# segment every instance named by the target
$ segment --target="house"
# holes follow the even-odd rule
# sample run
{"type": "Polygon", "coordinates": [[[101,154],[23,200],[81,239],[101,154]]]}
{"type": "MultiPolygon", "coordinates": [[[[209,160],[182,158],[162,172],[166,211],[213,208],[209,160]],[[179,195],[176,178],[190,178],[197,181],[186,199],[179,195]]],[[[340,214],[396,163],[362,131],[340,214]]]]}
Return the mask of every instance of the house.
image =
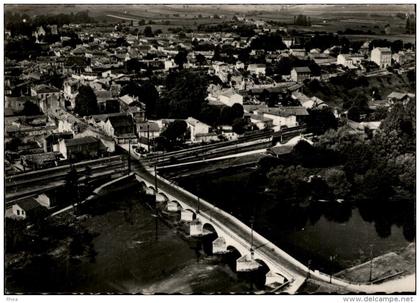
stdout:
{"type": "Polygon", "coordinates": [[[58,152],[47,152],[45,153],[32,154],[22,155],[21,158],[21,162],[22,166],[26,169],[33,170],[48,168],[57,166],[57,162],[59,161],[60,157],[60,153],[58,152]]]}
{"type": "Polygon", "coordinates": [[[266,73],[266,65],[264,64],[249,64],[247,68],[247,70],[251,73],[249,74],[261,75],[265,75],[266,73]]]}
{"type": "Polygon", "coordinates": [[[309,115],[306,109],[302,106],[287,106],[289,107],[267,108],[263,108],[258,110],[258,114],[262,115],[267,118],[271,119],[273,121],[274,131],[278,131],[284,127],[294,127],[299,125],[299,124],[305,117],[309,115]]]}
{"type": "Polygon", "coordinates": [[[290,37],[284,37],[282,40],[284,44],[285,44],[287,48],[289,48],[294,45],[295,41],[294,42],[294,38],[290,37]]]}
{"type": "Polygon", "coordinates": [[[242,105],[243,103],[243,96],[234,92],[231,88],[220,93],[218,97],[218,101],[226,105],[231,107],[233,104],[237,103],[242,105]]]}
{"type": "Polygon", "coordinates": [[[38,105],[38,101],[36,97],[32,97],[26,96],[19,97],[5,96],[5,108],[7,108],[13,110],[13,111],[18,113],[21,112],[24,108],[24,104],[28,101],[38,105]]]}
{"type": "Polygon", "coordinates": [[[148,122],[137,123],[136,126],[136,130],[137,134],[141,139],[141,137],[151,139],[159,137],[161,132],[161,128],[159,127],[158,123],[150,121],[146,121],[148,122]]]}
{"type": "Polygon", "coordinates": [[[292,48],[290,51],[293,56],[301,58],[306,56],[306,50],[303,48],[292,48]]]}
{"type": "Polygon", "coordinates": [[[194,118],[190,117],[185,121],[187,122],[187,126],[190,132],[190,137],[192,142],[196,142],[199,141],[199,135],[209,134],[210,128],[210,126],[194,118]]]}
{"type": "Polygon", "coordinates": [[[307,109],[310,109],[327,107],[329,106],[322,100],[314,96],[310,98],[304,94],[300,92],[293,92],[292,94],[292,98],[298,101],[299,101],[300,104],[307,109]]]}
{"type": "Polygon", "coordinates": [[[63,139],[59,141],[58,145],[58,149],[65,159],[86,159],[98,157],[101,152],[101,141],[95,137],[87,136],[86,137],[82,137],[70,139],[63,139]]]}
{"type": "Polygon", "coordinates": [[[339,54],[337,57],[337,65],[341,65],[350,69],[354,69],[358,67],[364,58],[362,55],[343,54],[339,54]]]}
{"type": "Polygon", "coordinates": [[[12,213],[15,218],[20,219],[33,219],[41,216],[45,213],[45,209],[37,202],[35,198],[31,197],[29,197],[16,201],[12,206],[12,213]]]}
{"type": "Polygon", "coordinates": [[[56,144],[58,144],[59,140],[64,139],[72,139],[73,137],[73,133],[71,132],[60,132],[58,133],[52,133],[46,136],[44,136],[43,141],[43,145],[44,151],[45,153],[53,151],[59,151],[53,149],[56,144]]]}
{"type": "Polygon", "coordinates": [[[381,69],[384,69],[391,65],[392,53],[390,49],[388,48],[380,47],[376,47],[378,48],[374,48],[371,52],[371,61],[375,62],[381,69]]]}
{"type": "Polygon", "coordinates": [[[127,143],[129,142],[133,143],[137,142],[137,138],[135,134],[135,127],[133,119],[130,115],[124,114],[120,115],[110,116],[105,120],[104,130],[107,135],[115,138],[118,143],[127,143]]]}
{"type": "Polygon", "coordinates": [[[306,66],[302,67],[296,67],[291,70],[291,79],[296,82],[302,82],[307,79],[310,79],[311,75],[311,70],[306,66]]]}
{"type": "Polygon", "coordinates": [[[292,145],[277,145],[279,146],[274,146],[270,148],[267,149],[267,154],[271,155],[278,158],[284,155],[290,154],[292,151],[294,146],[292,145]]]}
{"type": "Polygon", "coordinates": [[[408,62],[416,60],[415,59],[415,53],[411,51],[400,51],[397,53],[392,55],[392,59],[397,63],[401,65],[402,65],[408,62]]]}
{"type": "Polygon", "coordinates": [[[64,99],[61,98],[61,94],[60,90],[52,86],[41,84],[42,85],[38,85],[31,87],[31,96],[38,98],[39,106],[44,113],[46,113],[50,108],[54,108],[63,107],[63,105],[64,99]]]}
{"type": "Polygon", "coordinates": [[[391,104],[401,103],[405,105],[405,104],[409,103],[408,102],[411,98],[415,98],[415,94],[410,93],[406,93],[392,92],[387,97],[388,103],[391,104]]]}
{"type": "Polygon", "coordinates": [[[268,129],[272,127],[273,125],[273,120],[262,115],[250,114],[250,122],[256,125],[258,129],[268,129]]]}
{"type": "Polygon", "coordinates": [[[52,192],[54,191],[48,191],[50,192],[45,192],[41,194],[38,195],[35,199],[40,205],[47,208],[48,209],[50,209],[57,205],[57,198],[56,193],[52,192]]]}
{"type": "Polygon", "coordinates": [[[119,97],[120,105],[121,103],[121,108],[125,110],[126,109],[129,107],[134,106],[136,106],[139,102],[138,98],[133,96],[125,95],[123,96],[119,97]]]}

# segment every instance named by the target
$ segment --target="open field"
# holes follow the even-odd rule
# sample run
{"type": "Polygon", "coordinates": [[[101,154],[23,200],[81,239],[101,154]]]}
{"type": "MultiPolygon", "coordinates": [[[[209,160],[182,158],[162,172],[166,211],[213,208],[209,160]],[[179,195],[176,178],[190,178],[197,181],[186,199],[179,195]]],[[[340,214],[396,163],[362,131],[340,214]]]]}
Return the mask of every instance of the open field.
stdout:
{"type": "MultiPolygon", "coordinates": [[[[396,17],[396,13],[414,13],[414,5],[287,5],[203,5],[199,4],[191,5],[158,5],[154,4],[144,5],[96,5],[92,4],[78,5],[63,5],[59,7],[64,11],[70,11],[74,13],[82,11],[88,11],[90,15],[101,21],[116,23],[120,20],[138,20],[153,21],[155,29],[160,29],[165,32],[171,27],[183,27],[195,29],[198,24],[214,24],[232,20],[233,16],[242,16],[265,21],[271,20],[288,24],[289,29],[296,29],[306,31],[320,31],[331,32],[344,31],[345,29],[362,30],[366,31],[370,30],[381,35],[386,24],[391,24],[392,35],[384,36],[392,40],[400,39],[405,30],[405,20],[396,17]],[[313,25],[312,27],[303,27],[293,26],[293,17],[302,14],[310,17],[313,25]],[[212,17],[218,15],[219,19],[212,17]]],[[[32,15],[62,13],[55,5],[5,5],[5,11],[25,13],[32,15]]],[[[407,42],[414,42],[414,36],[406,37],[402,39],[407,42]]],[[[358,36],[360,38],[371,38],[358,36]]]]}

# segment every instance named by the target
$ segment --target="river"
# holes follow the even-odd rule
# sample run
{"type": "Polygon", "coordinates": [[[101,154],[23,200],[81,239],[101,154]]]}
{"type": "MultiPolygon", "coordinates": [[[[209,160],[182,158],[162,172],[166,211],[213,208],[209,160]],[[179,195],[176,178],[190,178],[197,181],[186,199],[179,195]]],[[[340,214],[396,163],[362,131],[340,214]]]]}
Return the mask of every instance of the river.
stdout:
{"type": "Polygon", "coordinates": [[[410,217],[414,218],[414,209],[403,202],[388,202],[378,201],[373,208],[371,204],[358,203],[314,202],[308,205],[288,207],[268,194],[251,188],[250,177],[255,168],[249,167],[238,170],[228,169],[214,173],[191,177],[187,177],[177,180],[179,185],[213,203],[219,207],[233,214],[250,226],[253,217],[255,230],[303,263],[327,273],[334,272],[362,263],[373,257],[405,248],[408,244],[414,241],[414,221],[409,221],[410,217]]]}
{"type": "Polygon", "coordinates": [[[155,217],[152,216],[152,211],[141,200],[136,189],[109,195],[96,202],[96,205],[111,203],[117,204],[117,208],[101,211],[80,222],[93,236],[93,247],[96,255],[93,259],[82,258],[69,262],[55,262],[45,257],[36,258],[28,265],[7,280],[7,291],[11,293],[88,293],[92,294],[101,293],[127,294],[174,293],[188,294],[193,293],[243,293],[250,290],[250,284],[237,276],[228,266],[215,257],[208,257],[197,243],[188,241],[181,236],[175,227],[169,225],[167,221],[158,220],[158,240],[156,240],[155,217]]]}

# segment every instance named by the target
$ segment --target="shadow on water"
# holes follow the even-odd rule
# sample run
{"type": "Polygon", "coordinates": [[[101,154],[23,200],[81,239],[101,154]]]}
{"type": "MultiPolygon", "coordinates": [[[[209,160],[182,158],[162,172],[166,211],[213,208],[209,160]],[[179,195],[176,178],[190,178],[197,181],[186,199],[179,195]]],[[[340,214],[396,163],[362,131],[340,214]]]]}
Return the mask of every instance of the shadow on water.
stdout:
{"type": "Polygon", "coordinates": [[[375,244],[375,256],[406,246],[415,239],[415,222],[414,203],[410,201],[349,201],[345,202],[314,200],[299,204],[280,200],[272,193],[265,191],[265,179],[251,168],[229,173],[219,172],[215,174],[182,178],[177,180],[179,185],[199,195],[205,199],[237,217],[249,226],[254,219],[254,229],[269,239],[274,243],[306,264],[310,262],[313,267],[327,272],[340,270],[346,267],[365,261],[367,257],[367,248],[371,242],[375,244]],[[343,237],[349,240],[343,246],[343,237]]]}

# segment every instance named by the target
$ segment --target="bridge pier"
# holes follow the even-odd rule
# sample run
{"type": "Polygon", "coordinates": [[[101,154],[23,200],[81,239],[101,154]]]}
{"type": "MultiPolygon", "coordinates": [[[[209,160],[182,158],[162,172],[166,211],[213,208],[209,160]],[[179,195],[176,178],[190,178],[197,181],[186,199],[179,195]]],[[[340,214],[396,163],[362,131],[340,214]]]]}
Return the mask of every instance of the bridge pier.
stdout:
{"type": "Polygon", "coordinates": [[[182,210],[181,213],[181,219],[179,220],[186,222],[192,222],[194,219],[194,213],[188,210],[182,210]]]}
{"type": "Polygon", "coordinates": [[[213,241],[212,244],[212,253],[215,254],[225,254],[229,252],[227,249],[227,245],[225,240],[223,237],[219,237],[213,241]]]}
{"type": "Polygon", "coordinates": [[[180,209],[179,204],[177,202],[173,201],[168,201],[168,202],[166,206],[166,210],[169,212],[178,212],[180,209]]]}
{"type": "Polygon", "coordinates": [[[154,195],[155,194],[155,190],[152,188],[149,187],[145,189],[147,190],[145,191],[147,195],[154,195]]]}
{"type": "Polygon", "coordinates": [[[248,272],[258,270],[258,268],[262,265],[255,260],[254,260],[252,256],[248,255],[245,255],[236,260],[236,271],[239,272],[248,272]]]}
{"type": "Polygon", "coordinates": [[[199,236],[203,235],[203,224],[198,220],[194,220],[190,223],[189,228],[189,235],[192,236],[199,236]]]}
{"type": "Polygon", "coordinates": [[[265,286],[275,288],[279,286],[284,284],[287,280],[285,277],[275,272],[270,270],[266,275],[265,278],[265,286]]]}

